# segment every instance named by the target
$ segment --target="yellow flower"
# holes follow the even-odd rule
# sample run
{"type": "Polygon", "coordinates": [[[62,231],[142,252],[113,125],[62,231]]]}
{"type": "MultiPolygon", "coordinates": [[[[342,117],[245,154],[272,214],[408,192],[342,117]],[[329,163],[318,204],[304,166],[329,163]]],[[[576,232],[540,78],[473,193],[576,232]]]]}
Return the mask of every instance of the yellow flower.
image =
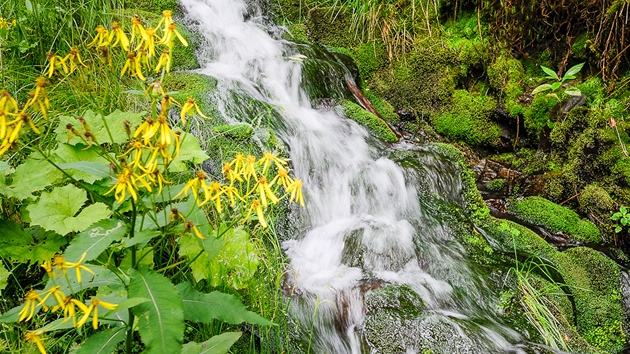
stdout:
{"type": "Polygon", "coordinates": [[[34,95],[33,99],[38,100],[43,97],[46,108],[50,108],[50,104],[49,101],[45,87],[47,83],[46,79],[43,77],[39,77],[35,82],[36,86],[34,95]]]}
{"type": "Polygon", "coordinates": [[[113,49],[119,42],[124,51],[129,51],[129,40],[127,36],[121,28],[118,22],[112,22],[112,29],[109,34],[108,41],[113,49]],[[112,44],[112,38],[113,40],[115,36],[115,40],[112,44]]]}
{"type": "Polygon", "coordinates": [[[154,168],[147,176],[155,185],[156,181],[159,187],[158,194],[159,195],[160,195],[162,191],[164,183],[165,184],[172,184],[172,182],[167,181],[162,174],[157,168],[154,168]]]}
{"type": "MultiPolygon", "coordinates": [[[[164,27],[165,28],[166,28],[172,23],[173,23],[172,15],[172,11],[170,10],[163,10],[162,12],[162,16],[163,16],[160,20],[156,28],[159,28],[163,23],[164,27]]],[[[165,32],[165,31],[166,30],[162,31],[165,32]]]]}
{"type": "Polygon", "coordinates": [[[171,58],[170,52],[168,49],[163,51],[158,61],[158,64],[156,65],[155,72],[158,73],[163,66],[164,70],[168,73],[170,72],[171,64],[172,63],[171,58]]]}
{"type": "Polygon", "coordinates": [[[184,233],[190,232],[190,230],[193,230],[194,234],[199,238],[203,240],[207,238],[203,236],[199,230],[194,224],[192,221],[186,221],[184,225],[184,233]]]}
{"type": "Polygon", "coordinates": [[[155,98],[159,95],[163,96],[167,94],[163,90],[162,84],[159,80],[148,85],[147,89],[145,91],[145,95],[150,93],[148,92],[151,91],[150,96],[155,98]]]}
{"type": "Polygon", "coordinates": [[[147,58],[151,58],[155,56],[155,50],[156,38],[160,40],[156,33],[155,29],[151,28],[146,28],[144,32],[141,35],[141,40],[138,45],[134,50],[136,51],[140,48],[144,46],[148,51],[147,58]]]}
{"type": "Polygon", "coordinates": [[[286,190],[293,182],[292,178],[288,176],[288,170],[282,167],[278,168],[277,174],[274,178],[270,184],[270,185],[274,185],[276,182],[284,187],[286,192],[286,190]]]}
{"type": "Polygon", "coordinates": [[[48,70],[47,75],[49,78],[53,75],[55,71],[59,71],[61,69],[67,74],[69,71],[67,66],[65,63],[64,58],[54,54],[53,52],[48,52],[46,55],[49,66],[48,70]]]}
{"type": "Polygon", "coordinates": [[[34,331],[30,331],[25,333],[25,340],[30,343],[35,343],[41,354],[46,354],[46,351],[42,341],[46,339],[41,337],[42,336],[44,332],[41,330],[36,330],[34,331]]]}
{"type": "Polygon", "coordinates": [[[125,63],[121,72],[121,78],[128,70],[131,76],[137,76],[141,81],[146,81],[146,79],[142,73],[142,69],[140,63],[140,57],[137,57],[134,52],[127,52],[127,59],[125,63]]]}
{"type": "Polygon", "coordinates": [[[50,289],[42,294],[40,295],[45,295],[42,299],[38,305],[45,305],[45,301],[52,295],[55,299],[57,302],[57,306],[56,304],[53,308],[53,313],[58,308],[63,308],[65,301],[66,297],[64,293],[60,290],[62,286],[55,286],[50,289]]]}
{"type": "Polygon", "coordinates": [[[53,266],[51,261],[45,261],[43,262],[42,262],[41,266],[47,273],[50,278],[54,278],[54,271],[53,266]]]}
{"type": "Polygon", "coordinates": [[[82,62],[78,49],[76,47],[72,47],[67,55],[63,58],[64,62],[68,62],[70,67],[70,73],[71,73],[75,70],[78,65],[80,65],[84,67],[88,67],[82,62]]]}
{"type": "Polygon", "coordinates": [[[173,198],[175,199],[181,196],[187,196],[189,191],[194,195],[195,200],[199,199],[198,198],[198,193],[199,189],[203,187],[204,189],[208,188],[206,181],[206,175],[203,171],[199,170],[194,178],[187,182],[186,186],[173,198]]]}
{"type": "Polygon", "coordinates": [[[75,270],[78,282],[81,283],[81,269],[82,269],[94,275],[95,273],[90,269],[86,266],[81,264],[81,262],[85,259],[86,255],[85,251],[77,262],[65,262],[64,265],[65,268],[68,269],[74,268],[75,270]]]}
{"type": "Polygon", "coordinates": [[[48,119],[47,108],[46,102],[42,100],[42,96],[40,95],[36,96],[34,91],[29,93],[29,99],[26,104],[26,108],[32,106],[36,103],[44,118],[48,119]]]}
{"type": "Polygon", "coordinates": [[[156,125],[158,130],[160,134],[159,136],[158,143],[163,145],[170,146],[175,138],[176,140],[176,134],[172,130],[168,124],[167,120],[167,116],[164,114],[160,114],[156,125]]]}
{"type": "Polygon", "coordinates": [[[256,198],[255,200],[253,200],[248,212],[243,221],[244,224],[249,218],[253,211],[255,210],[260,224],[263,228],[267,228],[268,226],[264,218],[264,216],[261,204],[256,198]]]}
{"type": "Polygon", "coordinates": [[[96,27],[95,32],[96,30],[96,35],[93,40],[89,43],[86,45],[89,47],[95,46],[100,47],[106,47],[109,43],[109,34],[107,30],[104,26],[100,25],[96,27]]]}
{"type": "Polygon", "coordinates": [[[302,206],[306,205],[304,203],[302,191],[302,181],[299,179],[295,179],[291,185],[286,189],[286,193],[290,193],[290,201],[294,201],[299,202],[302,206]]]}
{"type": "Polygon", "coordinates": [[[143,26],[139,15],[135,14],[131,19],[132,23],[132,32],[130,42],[133,42],[136,37],[142,38],[146,35],[145,33],[145,29],[143,26]]]}
{"type": "Polygon", "coordinates": [[[52,266],[53,266],[59,270],[63,270],[65,276],[66,273],[66,269],[65,266],[66,262],[64,258],[61,254],[57,254],[53,257],[52,266]]]}
{"type": "Polygon", "coordinates": [[[119,204],[123,202],[126,196],[127,191],[132,197],[134,201],[137,201],[137,192],[138,186],[134,183],[133,174],[133,170],[127,167],[125,167],[122,172],[118,176],[118,180],[111,189],[104,194],[105,196],[115,190],[115,197],[119,204]]]}
{"type": "Polygon", "coordinates": [[[257,174],[255,169],[256,165],[256,157],[252,155],[248,155],[246,160],[241,171],[241,172],[247,181],[249,182],[250,178],[251,177],[252,177],[257,180],[257,174]]]}
{"type": "Polygon", "coordinates": [[[231,185],[233,185],[234,181],[237,180],[240,182],[244,182],[241,178],[233,168],[231,163],[225,163],[223,167],[222,172],[225,178],[229,180],[231,185]]]}
{"type": "Polygon", "coordinates": [[[234,207],[236,203],[236,199],[242,200],[242,199],[239,194],[238,189],[232,186],[223,186],[222,189],[223,194],[227,196],[230,201],[232,207],[234,207]]]}
{"type": "Polygon", "coordinates": [[[29,106],[26,106],[18,116],[18,118],[10,122],[6,122],[7,129],[7,133],[3,142],[0,146],[0,155],[4,154],[10,147],[12,147],[19,137],[19,134],[24,124],[27,123],[31,128],[34,131],[38,134],[41,134],[30,118],[28,114],[25,113],[25,109],[29,106]]]}
{"type": "MultiPolygon", "coordinates": [[[[4,90],[3,89],[0,93],[0,110],[4,111],[6,113],[12,113],[17,114],[19,110],[17,101],[12,97],[8,91],[4,90]]],[[[41,78],[42,79],[43,79],[45,83],[45,79],[41,78]]]]}
{"type": "Polygon", "coordinates": [[[63,305],[57,305],[52,308],[52,312],[56,312],[59,308],[63,309],[63,314],[65,319],[71,318],[73,322],[73,326],[77,328],[76,311],[77,306],[83,309],[87,310],[87,306],[86,306],[81,302],[71,297],[65,297],[63,305]]]}
{"type": "MultiPolygon", "coordinates": [[[[42,299],[35,289],[31,289],[26,293],[25,298],[25,305],[23,309],[19,313],[20,316],[17,322],[28,321],[33,317],[36,308],[42,303],[42,299]]],[[[44,311],[47,311],[47,307],[45,304],[41,306],[44,308],[44,311]]]]}
{"type": "MultiPolygon", "coordinates": [[[[91,297],[90,307],[85,308],[86,305],[80,304],[84,306],[79,306],[84,313],[83,317],[77,322],[77,327],[82,327],[92,313],[92,323],[94,330],[98,329],[98,306],[101,306],[106,309],[110,310],[114,310],[119,304],[114,304],[103,301],[95,297],[91,297]]],[[[77,302],[78,306],[80,302],[77,302]]]]}
{"type": "Polygon", "coordinates": [[[270,166],[272,161],[276,166],[279,169],[284,167],[282,166],[287,164],[287,161],[283,159],[277,157],[273,154],[269,152],[265,152],[262,157],[258,162],[259,164],[262,163],[262,173],[265,174],[270,166]]]}
{"type": "Polygon", "coordinates": [[[245,158],[244,154],[240,153],[238,153],[230,164],[231,164],[235,172],[235,173],[240,174],[244,172],[242,171],[244,166],[245,158]]]}
{"type": "Polygon", "coordinates": [[[267,180],[264,176],[259,179],[257,189],[259,195],[263,206],[266,207],[268,206],[267,198],[272,202],[270,203],[276,204],[279,200],[271,190],[270,185],[267,180]]]}
{"type": "Polygon", "coordinates": [[[175,37],[181,42],[183,46],[188,46],[188,42],[186,40],[179,32],[176,27],[175,23],[171,23],[167,26],[165,26],[166,30],[165,29],[164,35],[161,42],[159,43],[168,45],[171,49],[173,46],[173,42],[175,37]]]}
{"type": "Polygon", "coordinates": [[[209,118],[208,117],[204,115],[201,111],[194,98],[189,97],[186,102],[182,107],[181,111],[180,116],[181,119],[183,124],[186,125],[186,118],[185,120],[186,115],[192,112],[194,108],[199,115],[205,118],[209,118]]]}
{"type": "Polygon", "coordinates": [[[205,198],[202,202],[197,204],[200,206],[210,201],[215,201],[216,208],[219,213],[222,213],[221,197],[222,193],[222,188],[219,182],[214,182],[209,186],[202,187],[204,192],[205,198]]]}

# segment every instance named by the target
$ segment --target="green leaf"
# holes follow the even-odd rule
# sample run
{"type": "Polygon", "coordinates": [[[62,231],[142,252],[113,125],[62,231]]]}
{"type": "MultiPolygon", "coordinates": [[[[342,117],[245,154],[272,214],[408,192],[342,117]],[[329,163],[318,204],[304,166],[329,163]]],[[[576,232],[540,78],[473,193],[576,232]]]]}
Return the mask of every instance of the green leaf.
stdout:
{"type": "Polygon", "coordinates": [[[130,282],[128,291],[129,297],[139,297],[151,299],[149,301],[136,306],[131,310],[138,318],[138,329],[142,340],[146,347],[143,353],[148,354],[160,353],[165,354],[180,353],[182,347],[184,328],[184,320],[182,300],[180,295],[168,278],[146,269],[136,270],[130,269],[130,282]]]}
{"type": "Polygon", "coordinates": [[[623,215],[619,212],[617,212],[612,215],[611,220],[615,221],[620,219],[622,216],[623,215]]]}
{"type": "Polygon", "coordinates": [[[549,68],[542,65],[541,66],[542,70],[547,74],[549,78],[559,80],[559,78],[556,72],[549,68]]]}
{"type": "MultiPolygon", "coordinates": [[[[82,116],[89,127],[98,144],[111,143],[123,144],[128,141],[128,137],[124,127],[124,122],[128,120],[131,124],[132,130],[136,127],[141,124],[144,112],[137,113],[133,112],[122,112],[118,110],[103,118],[101,114],[97,114],[88,109],[82,116]],[[107,123],[107,128],[104,123],[104,119],[107,123]]],[[[73,136],[69,141],[66,127],[68,123],[72,125],[82,134],[84,131],[80,123],[76,117],[64,116],[59,117],[60,122],[55,132],[57,136],[57,141],[61,143],[67,143],[71,145],[86,144],[81,137],[73,136]]]]}
{"type": "Polygon", "coordinates": [[[241,337],[242,333],[240,332],[227,332],[212,337],[207,341],[200,343],[190,342],[185,344],[182,349],[182,354],[226,354],[235,342],[241,337]]]}
{"type": "Polygon", "coordinates": [[[86,192],[72,185],[67,185],[63,187],[58,187],[49,192],[42,193],[39,201],[26,207],[34,225],[39,225],[47,230],[51,230],[63,235],[67,234],[74,231],[84,231],[89,225],[108,217],[112,214],[104,203],[95,203],[86,207],[77,215],[82,206],[87,200],[86,192]]]}
{"type": "Polygon", "coordinates": [[[110,315],[121,312],[138,305],[150,301],[150,299],[146,298],[129,298],[119,303],[117,307],[113,310],[109,311],[104,317],[110,317],[110,315]]]}
{"type": "Polygon", "coordinates": [[[558,89],[563,84],[560,82],[556,82],[551,85],[552,87],[552,91],[554,91],[558,89]]]}
{"type": "MultiPolygon", "coordinates": [[[[186,172],[190,170],[186,164],[187,163],[199,165],[210,158],[200,146],[199,139],[188,133],[182,132],[181,137],[180,154],[173,160],[169,166],[169,171],[174,172],[186,172]]],[[[175,130],[182,131],[177,129],[175,130]]]]}
{"type": "Polygon", "coordinates": [[[259,315],[246,309],[245,305],[233,295],[223,293],[218,291],[214,291],[208,294],[201,293],[194,289],[190,283],[186,282],[178,284],[177,288],[183,299],[184,318],[189,321],[201,323],[210,323],[215,319],[231,324],[239,324],[243,322],[265,326],[275,325],[274,323],[265,319],[259,315]]]}
{"type": "MultiPolygon", "coordinates": [[[[0,315],[0,323],[13,323],[18,322],[18,321],[20,317],[20,311],[24,308],[25,304],[23,303],[11,309],[0,315]]],[[[37,309],[36,307],[35,313],[38,313],[41,308],[42,307],[38,307],[37,309]]]]}
{"type": "Polygon", "coordinates": [[[625,213],[626,215],[628,211],[626,207],[625,206],[621,206],[620,209],[619,209],[621,213],[625,215],[625,213]]]}
{"type": "Polygon", "coordinates": [[[565,88],[565,93],[571,96],[579,96],[582,94],[580,90],[578,88],[574,87],[570,87],[566,89],[565,88]]]}
{"type": "Polygon", "coordinates": [[[246,287],[249,281],[256,271],[260,262],[257,254],[255,245],[249,240],[249,235],[241,226],[226,232],[223,236],[224,245],[219,253],[210,263],[211,284],[214,286],[226,285],[235,289],[240,289],[246,287]]]}
{"type": "Polygon", "coordinates": [[[537,87],[532,91],[532,95],[552,89],[552,85],[548,84],[542,84],[537,87]]]}
{"type": "Polygon", "coordinates": [[[34,241],[31,235],[25,231],[21,224],[16,223],[12,221],[0,220],[0,257],[5,258],[9,258],[24,263],[30,261],[32,255],[31,250],[32,244],[34,241]]]}
{"type": "Polygon", "coordinates": [[[131,247],[135,245],[142,245],[138,248],[143,248],[148,242],[154,238],[162,235],[161,231],[151,229],[147,229],[139,232],[136,232],[133,238],[126,238],[124,241],[124,247],[127,248],[131,247]]]}
{"type": "Polygon", "coordinates": [[[113,353],[117,346],[125,337],[125,327],[119,327],[115,328],[111,328],[97,333],[88,338],[81,346],[75,354],[109,354],[113,353]]]}
{"type": "Polygon", "coordinates": [[[616,225],[615,228],[615,233],[618,233],[622,231],[622,227],[618,225],[616,225]]]}
{"type": "Polygon", "coordinates": [[[569,78],[566,77],[568,76],[573,76],[577,74],[581,70],[585,63],[586,62],[579,64],[578,64],[570,68],[565,74],[563,78],[563,81],[569,78]]]}
{"type": "Polygon", "coordinates": [[[56,331],[59,330],[64,329],[68,329],[73,327],[73,323],[71,320],[64,318],[60,318],[56,320],[48,323],[39,329],[40,330],[44,332],[56,331]]]}
{"type": "Polygon", "coordinates": [[[74,237],[70,244],[63,254],[66,259],[79,259],[86,252],[85,261],[96,259],[112,242],[121,240],[128,230],[123,222],[116,219],[105,219],[93,225],[85,231],[74,237]]]}
{"type": "MultiPolygon", "coordinates": [[[[154,265],[154,256],[152,247],[145,247],[137,251],[136,258],[138,262],[138,266],[145,266],[151,269],[154,265]]],[[[129,248],[125,250],[125,255],[119,266],[119,269],[124,272],[128,272],[132,265],[132,252],[129,248]]]]}
{"type": "Polygon", "coordinates": [[[54,257],[55,254],[60,253],[60,249],[68,243],[67,238],[52,231],[47,231],[38,226],[28,229],[26,230],[33,232],[32,230],[35,229],[41,233],[42,237],[38,238],[36,244],[31,246],[32,248],[31,257],[31,261],[38,262],[49,260],[54,257]]]}
{"type": "Polygon", "coordinates": [[[196,281],[200,281],[204,279],[209,279],[211,276],[210,259],[208,254],[204,249],[202,241],[190,232],[180,236],[178,241],[180,257],[185,257],[189,259],[197,258],[189,265],[193,276],[196,281]],[[201,252],[201,255],[197,255],[201,252]]]}
{"type": "Polygon", "coordinates": [[[34,153],[27,158],[25,162],[19,165],[11,176],[12,182],[6,185],[0,185],[0,194],[19,199],[25,199],[34,198],[33,193],[41,190],[59,181],[63,178],[63,174],[47,161],[42,158],[40,154],[34,153]]]}
{"type": "Polygon", "coordinates": [[[25,7],[28,12],[33,12],[33,6],[30,0],[25,0],[25,7]]]}
{"type": "Polygon", "coordinates": [[[6,269],[2,263],[0,263],[0,294],[1,294],[3,289],[7,286],[8,282],[8,278],[10,274],[10,272],[6,269]]]}
{"type": "Polygon", "coordinates": [[[59,143],[57,148],[53,153],[55,163],[61,168],[65,170],[75,179],[84,181],[91,184],[104,178],[109,177],[109,161],[100,155],[96,149],[90,149],[84,150],[84,145],[72,145],[59,143]]]}
{"type": "MultiPolygon", "coordinates": [[[[92,288],[106,286],[116,288],[124,285],[119,277],[110,270],[104,267],[90,264],[85,264],[88,268],[94,272],[94,275],[84,270],[81,270],[82,281],[79,284],[75,270],[68,270],[65,275],[63,274],[58,274],[54,279],[50,279],[47,283],[44,291],[48,290],[55,286],[61,286],[61,290],[64,294],[69,295],[76,293],[80,291],[92,288]]],[[[51,296],[45,304],[52,305],[56,302],[51,296]]],[[[78,259],[67,260],[70,261],[78,261],[78,259]]]]}

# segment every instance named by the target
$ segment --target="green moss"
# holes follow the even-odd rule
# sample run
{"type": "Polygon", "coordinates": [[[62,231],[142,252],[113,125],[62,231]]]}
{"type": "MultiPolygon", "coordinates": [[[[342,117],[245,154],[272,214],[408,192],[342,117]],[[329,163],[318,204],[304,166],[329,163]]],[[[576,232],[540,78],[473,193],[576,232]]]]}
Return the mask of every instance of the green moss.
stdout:
{"type": "Polygon", "coordinates": [[[473,171],[468,168],[466,164],[466,159],[463,153],[453,145],[442,143],[435,143],[428,146],[431,150],[457,163],[460,169],[466,210],[475,221],[484,219],[488,216],[490,212],[476,186],[476,177],[473,171]]]}
{"type": "Polygon", "coordinates": [[[307,28],[308,26],[309,39],[314,42],[336,47],[353,47],[359,44],[360,42],[356,35],[351,29],[352,21],[351,16],[342,10],[327,8],[313,8],[308,13],[307,28]]]}
{"type": "Polygon", "coordinates": [[[388,61],[386,47],[381,43],[369,42],[361,45],[353,49],[351,53],[359,70],[359,74],[362,80],[369,80],[378,70],[385,69],[387,66],[388,61]]]}
{"type": "Polygon", "coordinates": [[[556,204],[546,199],[536,196],[532,196],[514,202],[509,206],[509,211],[515,214],[520,218],[532,224],[540,226],[545,228],[552,232],[556,232],[561,231],[576,239],[591,242],[601,242],[600,232],[594,224],[589,221],[582,220],[575,212],[568,208],[556,204]]]}
{"type": "Polygon", "coordinates": [[[383,120],[382,120],[355,103],[347,100],[343,100],[342,105],[345,115],[363,125],[379,138],[387,142],[396,142],[399,140],[396,136],[383,120]]]}
{"type": "Polygon", "coordinates": [[[488,80],[491,88],[497,92],[499,96],[503,98],[503,103],[510,115],[514,117],[522,113],[524,109],[517,100],[525,93],[521,84],[525,76],[522,64],[508,53],[501,53],[487,69],[488,80]]]}
{"type": "Polygon", "coordinates": [[[126,7],[131,8],[136,8],[142,10],[160,14],[164,10],[170,10],[174,12],[179,11],[179,0],[137,0],[132,2],[128,2],[129,6],[126,7]]]}
{"type": "Polygon", "coordinates": [[[449,110],[441,114],[434,115],[432,121],[436,131],[440,133],[455,139],[460,139],[465,141],[472,146],[499,146],[501,143],[500,137],[501,133],[501,128],[494,122],[490,118],[496,108],[496,102],[491,96],[483,96],[476,94],[472,94],[464,90],[456,90],[453,96],[453,102],[449,110]]]}
{"type": "Polygon", "coordinates": [[[370,102],[374,108],[385,120],[391,124],[396,124],[400,122],[399,116],[395,111],[394,107],[382,98],[374,93],[373,91],[367,90],[364,93],[365,96],[370,102]]]}
{"type": "Polygon", "coordinates": [[[491,191],[499,191],[503,189],[506,185],[506,180],[501,178],[497,178],[489,182],[486,186],[487,189],[491,191]]]}
{"type": "Polygon", "coordinates": [[[200,67],[199,63],[195,54],[197,48],[200,41],[198,37],[191,32],[186,28],[178,24],[177,25],[177,30],[188,40],[189,45],[186,47],[177,42],[174,46],[172,57],[172,69],[196,69],[200,67]]]}
{"type": "Polygon", "coordinates": [[[559,102],[553,97],[547,96],[543,94],[540,94],[535,96],[530,106],[523,110],[524,122],[525,127],[531,136],[538,137],[543,127],[549,123],[549,115],[554,105],[559,102]]]}
{"type": "Polygon", "coordinates": [[[287,36],[290,40],[298,42],[310,42],[308,41],[307,32],[307,27],[305,24],[301,23],[295,23],[297,24],[292,24],[288,27],[288,31],[287,36]]]}
{"type": "Polygon", "coordinates": [[[254,133],[254,129],[248,124],[239,124],[229,125],[218,125],[213,127],[213,132],[217,134],[224,135],[231,138],[236,139],[234,140],[244,141],[250,138],[254,133]]]}
{"type": "Polygon", "coordinates": [[[580,205],[585,212],[589,213],[593,213],[598,216],[606,215],[615,210],[615,203],[606,190],[594,184],[591,184],[584,188],[578,197],[580,205]]]}
{"type": "Polygon", "coordinates": [[[577,87],[587,99],[587,102],[590,107],[594,107],[598,106],[604,102],[605,93],[605,89],[600,78],[598,77],[592,77],[583,82],[576,85],[576,89],[577,87]]]}
{"type": "Polygon", "coordinates": [[[184,102],[190,97],[194,98],[204,114],[209,117],[218,116],[216,109],[213,103],[209,98],[208,93],[216,88],[216,79],[205,75],[189,72],[172,72],[166,76],[163,82],[163,87],[166,92],[176,92],[173,96],[178,102],[184,102]]]}

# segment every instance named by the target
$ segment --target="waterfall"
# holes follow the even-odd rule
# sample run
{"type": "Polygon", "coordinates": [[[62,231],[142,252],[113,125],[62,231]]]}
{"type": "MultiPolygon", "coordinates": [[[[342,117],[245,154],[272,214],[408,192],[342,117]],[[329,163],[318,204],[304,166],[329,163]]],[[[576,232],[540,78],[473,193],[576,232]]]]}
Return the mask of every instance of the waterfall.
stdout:
{"type": "Polygon", "coordinates": [[[457,166],[428,149],[401,142],[393,150],[413,152],[419,168],[412,171],[387,158],[381,147],[368,144],[368,133],[363,127],[329,109],[315,109],[300,85],[302,62],[287,59],[296,54],[295,47],[270,35],[277,29],[266,28],[260,17],[248,15],[244,0],[181,0],[187,16],[209,44],[201,53],[202,73],[214,77],[218,82],[213,98],[226,121],[238,122],[240,118],[233,106],[234,92],[268,103],[281,117],[279,136],[288,147],[295,175],[303,180],[307,206],[299,210],[299,233],[283,244],[291,266],[290,286],[295,290],[291,311],[293,318],[300,323],[307,341],[311,336],[311,352],[337,354],[370,352],[363,337],[366,308],[364,302],[365,292],[386,284],[406,285],[422,300],[425,317],[421,320],[410,320],[413,326],[404,329],[408,338],[401,334],[407,353],[422,353],[422,343],[414,342],[413,338],[440,330],[447,338],[443,353],[483,353],[524,352],[515,344],[523,339],[498,320],[497,309],[484,302],[489,287],[467,264],[463,247],[454,239],[454,232],[443,220],[430,202],[423,202],[422,196],[432,196],[446,203],[462,206],[462,188],[457,166]]]}

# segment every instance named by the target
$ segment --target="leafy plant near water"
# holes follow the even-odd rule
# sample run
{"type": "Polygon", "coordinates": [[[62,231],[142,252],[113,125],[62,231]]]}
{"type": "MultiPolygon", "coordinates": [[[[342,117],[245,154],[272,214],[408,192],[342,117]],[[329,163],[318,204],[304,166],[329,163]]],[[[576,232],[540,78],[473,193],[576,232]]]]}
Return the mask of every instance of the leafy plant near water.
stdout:
{"type": "MultiPolygon", "coordinates": [[[[221,179],[211,180],[201,169],[185,183],[174,185],[193,165],[200,164],[210,157],[200,148],[198,139],[186,131],[186,118],[194,114],[203,115],[192,98],[180,105],[157,79],[138,93],[149,100],[150,112],[86,111],[79,117],[63,115],[49,117],[50,104],[46,79],[38,78],[34,91],[23,105],[5,90],[0,97],[0,155],[19,146],[26,156],[22,161],[0,161],[0,194],[5,208],[17,210],[10,219],[0,221],[0,257],[13,263],[39,263],[45,271],[45,281],[23,286],[24,302],[0,316],[1,323],[16,323],[25,331],[24,340],[41,352],[60,351],[61,339],[68,336],[83,340],[77,353],[112,352],[116,350],[132,353],[143,347],[145,353],[216,353],[226,353],[241,333],[229,332],[212,337],[202,343],[184,342],[185,321],[208,324],[217,320],[232,324],[244,322],[265,326],[274,324],[247,309],[236,297],[216,291],[208,293],[197,290],[204,280],[215,286],[228,282],[231,287],[240,288],[245,280],[241,275],[252,272],[257,263],[246,225],[268,226],[265,216],[266,210],[284,198],[304,204],[300,180],[291,177],[285,160],[268,151],[260,158],[239,153],[223,165],[221,179]],[[175,127],[169,114],[174,106],[179,106],[181,127],[175,127]],[[39,144],[32,143],[35,133],[52,137],[39,144]]],[[[120,75],[127,74],[142,81],[151,73],[164,77],[170,69],[170,54],[176,40],[186,46],[186,40],[176,31],[170,11],[165,11],[156,31],[143,27],[138,17],[132,19],[133,32],[130,37],[115,23],[109,30],[100,25],[91,43],[100,54],[100,66],[113,67],[117,58],[113,53],[117,45],[128,53],[120,75]],[[154,50],[158,43],[167,47],[158,60],[154,50]]],[[[78,48],[73,48],[67,56],[47,55],[46,77],[53,78],[77,75],[89,83],[90,66],[81,60],[78,48]]]]}
{"type": "MultiPolygon", "coordinates": [[[[585,63],[581,63],[574,66],[567,70],[567,71],[561,79],[558,74],[551,69],[541,65],[542,70],[548,75],[542,79],[551,79],[556,81],[550,84],[546,83],[542,84],[536,87],[532,92],[533,96],[534,95],[541,92],[551,91],[548,95],[552,96],[559,100],[557,92],[562,86],[566,81],[572,80],[576,78],[575,74],[579,73],[585,63]]],[[[565,94],[572,96],[581,96],[581,91],[576,87],[567,87],[564,91],[565,94]]]]}
{"type": "Polygon", "coordinates": [[[626,227],[630,224],[630,214],[625,206],[620,206],[619,211],[615,213],[611,216],[611,220],[620,222],[614,224],[615,229],[615,233],[619,233],[620,232],[626,227]]]}

